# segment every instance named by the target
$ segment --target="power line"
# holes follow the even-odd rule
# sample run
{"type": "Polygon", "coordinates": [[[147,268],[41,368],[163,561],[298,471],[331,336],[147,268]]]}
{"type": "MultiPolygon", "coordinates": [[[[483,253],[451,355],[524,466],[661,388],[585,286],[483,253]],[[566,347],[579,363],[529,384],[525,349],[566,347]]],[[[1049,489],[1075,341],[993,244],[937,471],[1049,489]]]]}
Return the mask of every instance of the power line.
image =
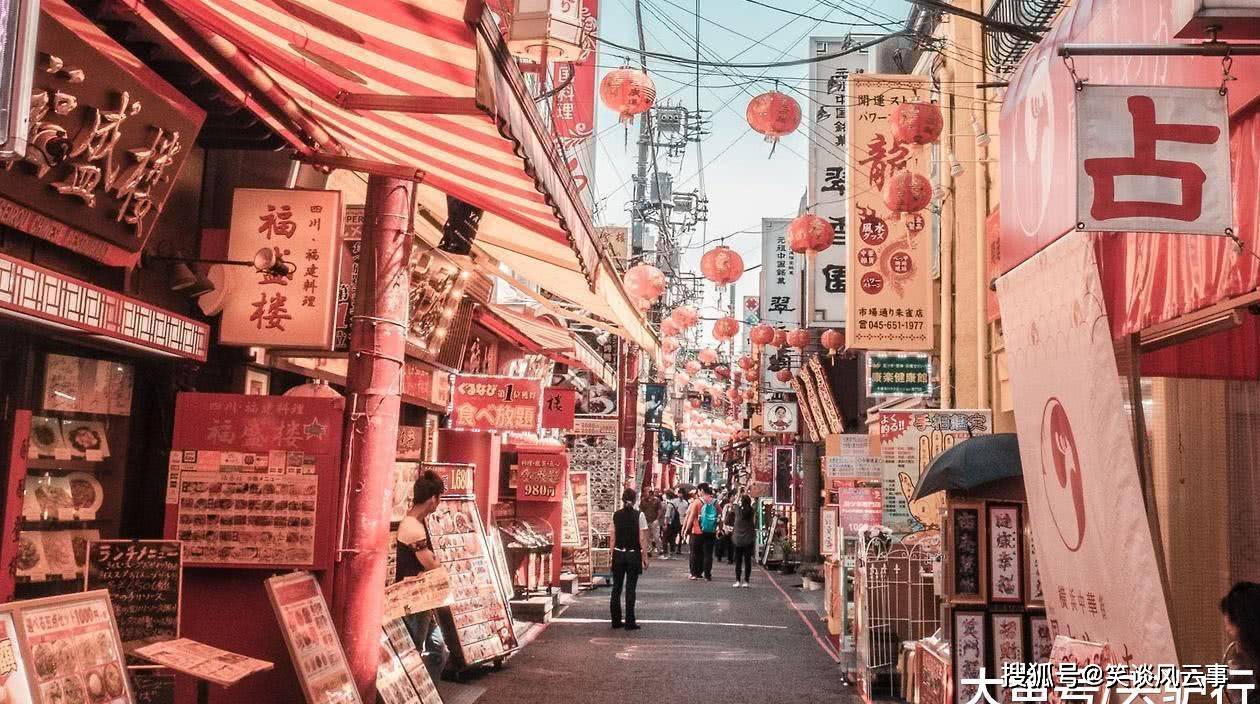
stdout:
{"type": "MultiPolygon", "coordinates": [[[[911,30],[900,30],[876,38],[870,41],[855,45],[843,51],[833,54],[821,55],[792,61],[760,63],[737,63],[702,61],[670,54],[648,51],[644,52],[646,56],[674,63],[736,69],[743,68],[750,69],[788,67],[821,62],[851,54],[871,47],[893,38],[904,36],[914,36],[911,30]]],[[[596,40],[600,43],[620,50],[637,52],[637,50],[597,36],[596,40]]]]}

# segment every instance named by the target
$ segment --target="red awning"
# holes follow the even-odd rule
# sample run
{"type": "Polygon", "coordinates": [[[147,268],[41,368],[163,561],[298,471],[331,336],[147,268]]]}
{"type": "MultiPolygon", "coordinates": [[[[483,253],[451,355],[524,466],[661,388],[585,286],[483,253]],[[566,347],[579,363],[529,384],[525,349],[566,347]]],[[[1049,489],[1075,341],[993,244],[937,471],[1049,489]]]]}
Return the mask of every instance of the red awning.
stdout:
{"type": "Polygon", "coordinates": [[[537,317],[527,312],[519,312],[506,306],[492,304],[478,308],[477,321],[500,336],[512,341],[528,352],[543,355],[557,362],[588,370],[603,382],[611,385],[615,383],[615,374],[603,359],[582,340],[566,329],[548,320],[537,317]]]}

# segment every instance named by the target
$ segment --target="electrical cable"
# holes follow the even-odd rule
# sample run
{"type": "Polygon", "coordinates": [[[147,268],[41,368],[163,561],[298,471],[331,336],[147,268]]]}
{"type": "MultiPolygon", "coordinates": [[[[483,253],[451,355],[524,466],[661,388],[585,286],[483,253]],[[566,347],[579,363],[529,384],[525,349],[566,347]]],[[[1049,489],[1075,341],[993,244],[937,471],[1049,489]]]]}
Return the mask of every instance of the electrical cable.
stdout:
{"type": "MultiPolygon", "coordinates": [[[[764,63],[727,63],[704,61],[697,61],[693,59],[659,52],[644,52],[648,57],[679,64],[731,68],[764,69],[803,65],[817,63],[844,56],[875,46],[890,39],[902,36],[914,36],[911,30],[899,30],[851,47],[843,51],[833,54],[822,55],[789,61],[780,61],[764,63]]],[[[596,36],[596,42],[624,51],[635,51],[635,50],[615,42],[596,36]]]]}

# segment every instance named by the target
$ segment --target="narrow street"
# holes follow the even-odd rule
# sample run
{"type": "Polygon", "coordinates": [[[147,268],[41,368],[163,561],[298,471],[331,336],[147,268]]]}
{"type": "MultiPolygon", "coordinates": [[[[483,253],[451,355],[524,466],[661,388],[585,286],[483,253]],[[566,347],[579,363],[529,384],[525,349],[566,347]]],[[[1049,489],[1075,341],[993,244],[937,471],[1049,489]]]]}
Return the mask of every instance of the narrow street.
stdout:
{"type": "MultiPolygon", "coordinates": [[[[709,702],[843,702],[856,694],[842,683],[840,669],[824,651],[787,598],[771,584],[769,574],[755,565],[751,589],[732,589],[733,565],[714,563],[714,581],[688,581],[686,559],[654,560],[639,582],[637,613],[642,630],[630,632],[610,629],[608,618],[609,587],[586,592],[532,643],[509,661],[503,672],[489,674],[475,683],[488,689],[478,704],[518,704],[576,702],[587,704],[692,701],[700,698],[709,702]]],[[[793,575],[782,580],[783,588],[817,627],[818,614],[800,600],[800,578],[793,575]]]]}

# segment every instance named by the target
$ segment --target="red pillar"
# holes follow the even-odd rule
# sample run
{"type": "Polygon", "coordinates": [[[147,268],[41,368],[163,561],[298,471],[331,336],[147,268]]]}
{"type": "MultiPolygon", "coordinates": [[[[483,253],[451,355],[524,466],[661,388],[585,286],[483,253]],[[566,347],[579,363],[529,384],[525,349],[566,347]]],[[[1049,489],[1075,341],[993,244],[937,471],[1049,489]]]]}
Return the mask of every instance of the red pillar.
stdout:
{"type": "Polygon", "coordinates": [[[350,669],[364,702],[376,700],[375,678],[380,661],[380,644],[389,528],[386,498],[395,461],[409,302],[411,235],[407,232],[413,182],[371,175],[368,182],[361,266],[355,303],[347,382],[346,432],[347,484],[343,551],[339,551],[334,571],[332,614],[344,646],[350,669]]]}

